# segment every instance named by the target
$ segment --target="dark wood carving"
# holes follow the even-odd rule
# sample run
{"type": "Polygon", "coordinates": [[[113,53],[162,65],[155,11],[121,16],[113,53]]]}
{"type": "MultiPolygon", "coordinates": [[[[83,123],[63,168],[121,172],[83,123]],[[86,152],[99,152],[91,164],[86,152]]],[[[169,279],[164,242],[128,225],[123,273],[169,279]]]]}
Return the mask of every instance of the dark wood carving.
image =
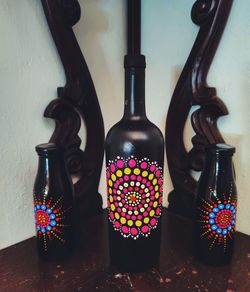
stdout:
{"type": "Polygon", "coordinates": [[[78,210],[84,214],[88,213],[95,214],[100,212],[102,208],[102,200],[100,194],[98,194],[98,188],[103,159],[104,147],[104,128],[102,116],[93,82],[86,63],[71,26],[76,24],[80,20],[81,11],[80,6],[77,0],[41,0],[48,24],[59,54],[64,67],[66,78],[66,86],[58,88],[58,98],[52,101],[46,109],[44,115],[45,117],[55,119],[56,123],[55,130],[50,141],[63,145],[66,150],[66,161],[70,174],[78,177],[80,179],[74,185],[76,203],[78,210]],[[78,135],[81,125],[81,117],[86,125],[87,137],[86,146],[83,152],[80,148],[81,140],[78,135]]]}
{"type": "Polygon", "coordinates": [[[208,86],[206,81],[208,72],[219,43],[230,12],[233,0],[197,0],[193,6],[191,16],[194,23],[200,26],[200,30],[173,94],[168,113],[166,127],[166,147],[168,163],[171,178],[173,183],[174,189],[169,195],[169,210],[185,216],[192,216],[193,212],[193,205],[197,183],[191,174],[191,170],[200,171],[203,169],[205,155],[204,152],[204,146],[208,144],[225,142],[217,127],[217,119],[222,116],[228,114],[227,109],[222,100],[217,97],[215,88],[208,86]],[[184,127],[191,109],[195,105],[200,106],[192,115],[191,120],[192,126],[196,134],[192,139],[193,148],[188,152],[184,146],[183,137],[184,127]]]}

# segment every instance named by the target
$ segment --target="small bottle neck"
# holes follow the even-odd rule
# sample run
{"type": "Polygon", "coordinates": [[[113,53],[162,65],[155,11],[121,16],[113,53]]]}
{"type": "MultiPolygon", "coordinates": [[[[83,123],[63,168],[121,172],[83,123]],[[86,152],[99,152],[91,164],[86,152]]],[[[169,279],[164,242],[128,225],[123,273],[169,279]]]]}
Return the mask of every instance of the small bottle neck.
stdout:
{"type": "Polygon", "coordinates": [[[207,154],[206,162],[204,170],[204,174],[208,174],[209,173],[210,178],[213,178],[213,184],[217,184],[221,179],[225,179],[228,181],[234,181],[235,179],[235,175],[233,166],[232,157],[231,155],[224,155],[214,154],[208,153],[210,154],[207,154]]]}
{"type": "Polygon", "coordinates": [[[49,156],[39,156],[39,158],[38,171],[42,174],[46,176],[49,176],[55,172],[57,172],[61,170],[63,166],[62,159],[61,155],[57,154],[49,156]]]}
{"type": "Polygon", "coordinates": [[[124,114],[123,119],[146,119],[145,104],[145,68],[139,67],[127,67],[129,68],[125,68],[125,99],[124,114]]]}

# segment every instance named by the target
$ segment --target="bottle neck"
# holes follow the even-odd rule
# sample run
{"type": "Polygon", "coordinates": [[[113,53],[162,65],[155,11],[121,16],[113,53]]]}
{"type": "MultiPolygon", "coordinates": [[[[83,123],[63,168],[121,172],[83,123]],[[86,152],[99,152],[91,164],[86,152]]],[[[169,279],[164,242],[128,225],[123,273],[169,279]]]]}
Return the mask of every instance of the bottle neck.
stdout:
{"type": "Polygon", "coordinates": [[[145,68],[137,67],[128,67],[130,68],[125,68],[125,99],[124,114],[123,119],[146,119],[145,104],[145,68]]]}

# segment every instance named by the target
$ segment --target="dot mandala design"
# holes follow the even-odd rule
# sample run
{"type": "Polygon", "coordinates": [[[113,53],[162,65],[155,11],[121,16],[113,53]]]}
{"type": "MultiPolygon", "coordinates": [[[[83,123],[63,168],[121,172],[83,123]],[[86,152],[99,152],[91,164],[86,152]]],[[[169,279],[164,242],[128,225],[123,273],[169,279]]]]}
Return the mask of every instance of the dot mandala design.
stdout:
{"type": "Polygon", "coordinates": [[[214,195],[213,194],[212,199],[206,200],[208,201],[203,200],[203,204],[201,209],[199,221],[201,224],[201,229],[204,231],[201,236],[203,237],[205,236],[211,241],[210,248],[211,249],[216,245],[222,245],[225,252],[227,247],[227,241],[231,239],[235,231],[236,211],[236,200],[233,200],[232,193],[228,196],[223,195],[221,199],[214,195]]]}
{"type": "Polygon", "coordinates": [[[63,211],[62,200],[64,198],[60,197],[55,203],[52,198],[48,199],[45,193],[40,201],[34,194],[34,202],[35,222],[37,234],[39,240],[43,240],[44,246],[44,250],[47,251],[48,247],[48,240],[56,239],[64,243],[65,241],[63,238],[63,228],[71,226],[63,224],[65,217],[65,213],[72,208],[66,209],[68,210],[63,211]]]}
{"type": "Polygon", "coordinates": [[[120,157],[113,161],[109,161],[107,169],[107,187],[108,199],[109,219],[112,223],[115,230],[120,232],[125,239],[129,237],[136,239],[142,236],[149,236],[151,230],[157,228],[158,220],[161,215],[162,195],[163,183],[162,168],[158,166],[156,162],[151,162],[146,158],[139,160],[132,156],[125,160],[120,157]]]}

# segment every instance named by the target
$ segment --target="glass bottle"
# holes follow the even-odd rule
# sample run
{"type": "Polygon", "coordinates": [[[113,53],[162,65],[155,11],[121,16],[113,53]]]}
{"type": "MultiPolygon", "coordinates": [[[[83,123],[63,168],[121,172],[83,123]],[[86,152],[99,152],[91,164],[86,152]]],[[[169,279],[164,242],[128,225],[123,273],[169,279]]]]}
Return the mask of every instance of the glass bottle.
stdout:
{"type": "Polygon", "coordinates": [[[208,146],[206,149],[206,159],[205,166],[199,181],[196,204],[195,217],[195,226],[194,230],[195,242],[195,249],[197,257],[203,262],[212,265],[217,266],[225,264],[229,262],[232,256],[233,251],[236,217],[237,199],[237,195],[232,157],[235,151],[235,148],[229,145],[223,144],[214,144],[208,146]]]}
{"type": "Polygon", "coordinates": [[[158,264],[160,252],[161,220],[164,144],[163,135],[157,127],[147,119],[145,108],[145,71],[146,65],[144,56],[140,54],[140,18],[141,2],[137,0],[127,0],[128,20],[128,54],[124,59],[125,75],[125,101],[123,118],[109,130],[106,140],[106,163],[109,229],[109,243],[111,264],[124,271],[142,271],[158,264]]]}
{"type": "Polygon", "coordinates": [[[69,255],[73,247],[73,192],[72,183],[65,166],[64,158],[62,149],[53,143],[47,143],[36,146],[36,150],[39,157],[38,171],[36,177],[34,187],[34,203],[35,221],[37,236],[37,242],[38,252],[41,257],[46,260],[57,260],[62,259],[69,255]]]}

